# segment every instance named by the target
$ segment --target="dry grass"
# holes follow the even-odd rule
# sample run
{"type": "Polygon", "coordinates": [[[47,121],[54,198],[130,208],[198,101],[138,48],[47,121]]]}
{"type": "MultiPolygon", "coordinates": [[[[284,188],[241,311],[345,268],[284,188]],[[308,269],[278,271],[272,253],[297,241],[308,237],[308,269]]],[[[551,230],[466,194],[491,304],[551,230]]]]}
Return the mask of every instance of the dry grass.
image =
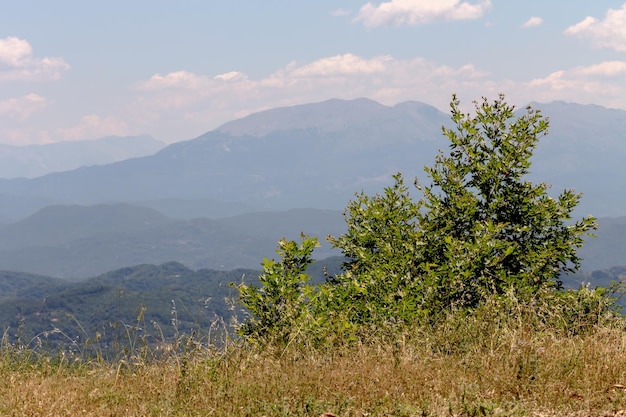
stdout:
{"type": "Polygon", "coordinates": [[[585,335],[570,338],[547,332],[526,332],[522,330],[503,330],[473,342],[460,343],[445,332],[439,334],[413,332],[386,342],[323,349],[291,348],[284,350],[263,350],[233,346],[223,351],[199,347],[158,361],[138,360],[132,364],[119,360],[114,363],[50,361],[40,358],[32,362],[17,360],[6,351],[0,358],[0,416],[318,416],[327,411],[339,416],[401,416],[558,415],[587,416],[622,415],[626,405],[626,333],[620,329],[604,327],[585,335]]]}

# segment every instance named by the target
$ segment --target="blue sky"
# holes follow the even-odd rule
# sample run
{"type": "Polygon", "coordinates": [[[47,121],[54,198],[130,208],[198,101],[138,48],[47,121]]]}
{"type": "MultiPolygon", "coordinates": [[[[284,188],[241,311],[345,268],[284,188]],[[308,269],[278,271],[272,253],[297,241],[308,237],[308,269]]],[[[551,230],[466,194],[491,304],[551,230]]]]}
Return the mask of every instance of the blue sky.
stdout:
{"type": "Polygon", "coordinates": [[[446,112],[453,92],[470,108],[473,100],[505,93],[508,101],[522,107],[531,101],[545,102],[558,100],[626,109],[626,2],[577,0],[467,0],[307,1],[279,0],[133,1],[33,0],[29,1],[4,1],[0,15],[0,143],[20,145],[91,139],[111,135],[149,134],[166,143],[191,139],[230,120],[267,108],[341,98],[369,97],[389,106],[407,100],[427,102],[446,112]]]}

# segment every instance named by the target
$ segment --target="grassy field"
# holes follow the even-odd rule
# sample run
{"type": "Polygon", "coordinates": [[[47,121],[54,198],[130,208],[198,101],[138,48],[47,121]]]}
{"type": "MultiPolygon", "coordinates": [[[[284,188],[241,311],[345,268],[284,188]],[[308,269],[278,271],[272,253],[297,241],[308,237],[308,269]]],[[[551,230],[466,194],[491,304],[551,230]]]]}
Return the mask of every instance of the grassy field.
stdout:
{"type": "Polygon", "coordinates": [[[626,415],[626,334],[621,318],[576,334],[528,325],[525,321],[514,318],[505,323],[487,322],[478,317],[446,322],[436,328],[382,332],[371,337],[370,341],[347,345],[256,347],[233,341],[222,341],[219,349],[210,341],[181,337],[177,345],[154,347],[138,346],[115,359],[87,358],[65,351],[52,355],[22,348],[4,341],[0,358],[0,416],[319,416],[327,412],[337,416],[470,416],[493,415],[532,416],[603,416],[626,415]]]}

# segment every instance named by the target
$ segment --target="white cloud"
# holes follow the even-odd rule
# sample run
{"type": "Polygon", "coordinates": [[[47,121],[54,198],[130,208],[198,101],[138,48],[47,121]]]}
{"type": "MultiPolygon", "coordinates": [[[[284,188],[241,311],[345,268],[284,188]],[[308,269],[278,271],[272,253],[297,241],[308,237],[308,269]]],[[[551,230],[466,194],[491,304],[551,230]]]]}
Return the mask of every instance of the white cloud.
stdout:
{"type": "Polygon", "coordinates": [[[570,69],[553,72],[545,77],[531,80],[525,84],[527,91],[524,95],[529,100],[541,101],[562,100],[581,103],[589,103],[618,108],[626,108],[626,84],[624,74],[626,74],[626,62],[618,61],[609,61],[598,64],[576,67],[570,69]]]}
{"type": "Polygon", "coordinates": [[[569,27],[565,31],[565,33],[571,35],[576,35],[588,31],[598,23],[597,19],[590,16],[587,16],[584,20],[576,24],[569,27]]]}
{"type": "Polygon", "coordinates": [[[622,61],[608,61],[582,68],[580,71],[582,74],[589,75],[594,75],[606,77],[613,77],[622,76],[626,75],[626,62],[622,61]]]}
{"type": "Polygon", "coordinates": [[[372,27],[387,25],[412,25],[431,22],[435,20],[464,20],[480,18],[491,6],[491,0],[482,0],[474,4],[457,0],[392,0],[376,5],[369,3],[363,5],[354,21],[362,21],[365,26],[372,27]]]}
{"type": "Polygon", "coordinates": [[[177,71],[165,75],[157,74],[153,75],[149,80],[141,82],[138,86],[140,89],[151,90],[157,90],[165,88],[176,88],[191,89],[200,88],[205,85],[207,79],[186,71],[177,71]]]}
{"type": "Polygon", "coordinates": [[[23,65],[29,58],[32,54],[32,48],[28,42],[14,37],[8,37],[4,39],[0,39],[0,62],[12,67],[18,67],[23,65]]]}
{"type": "Polygon", "coordinates": [[[604,20],[600,20],[589,16],[580,22],[567,28],[564,34],[576,36],[590,39],[595,46],[605,48],[609,48],[621,52],[626,52],[626,2],[621,9],[616,10],[612,9],[608,10],[604,20]]]}
{"type": "Polygon", "coordinates": [[[538,26],[542,24],[543,23],[543,19],[540,17],[533,16],[523,24],[520,26],[523,28],[528,28],[538,26]]]}
{"type": "Polygon", "coordinates": [[[290,76],[297,77],[323,76],[346,75],[381,73],[386,70],[386,64],[393,59],[389,56],[381,56],[370,59],[364,59],[355,55],[349,54],[338,55],[321,59],[301,67],[296,67],[286,71],[290,76]]]}
{"type": "Polygon", "coordinates": [[[29,118],[32,114],[41,110],[47,106],[47,102],[45,98],[39,95],[31,93],[18,98],[13,98],[2,101],[0,101],[0,117],[6,118],[18,122],[22,122],[29,118]]]}
{"type": "Polygon", "coordinates": [[[214,77],[214,79],[224,81],[226,82],[239,81],[245,80],[247,77],[246,75],[240,72],[236,71],[231,71],[231,72],[220,74],[214,77]]]}
{"type": "Polygon", "coordinates": [[[112,116],[102,118],[97,115],[93,114],[82,117],[79,123],[75,126],[67,128],[60,128],[56,130],[56,134],[62,141],[87,140],[96,139],[101,137],[115,135],[124,136],[130,134],[130,130],[125,122],[112,116]]]}
{"type": "Polygon", "coordinates": [[[559,91],[573,87],[575,82],[574,80],[568,79],[570,77],[566,77],[566,71],[560,70],[550,74],[544,78],[534,79],[528,82],[528,86],[532,88],[545,88],[549,90],[555,91],[559,91]]]}
{"type": "Polygon", "coordinates": [[[51,57],[38,58],[34,57],[31,45],[25,40],[14,37],[0,38],[0,81],[30,81],[50,79],[58,79],[63,71],[70,69],[70,66],[61,58],[56,57],[50,58],[51,57]]]}

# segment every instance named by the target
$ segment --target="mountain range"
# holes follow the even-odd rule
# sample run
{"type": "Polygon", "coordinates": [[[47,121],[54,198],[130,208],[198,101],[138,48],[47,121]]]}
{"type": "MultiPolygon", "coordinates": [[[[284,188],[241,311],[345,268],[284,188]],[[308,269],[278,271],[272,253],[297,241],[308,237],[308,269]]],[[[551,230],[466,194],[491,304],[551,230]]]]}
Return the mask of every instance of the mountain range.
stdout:
{"type": "MultiPolygon", "coordinates": [[[[354,192],[364,188],[375,189],[388,182],[392,173],[414,165],[416,159],[431,160],[443,142],[439,131],[447,116],[432,107],[420,103],[410,102],[390,108],[365,99],[350,101],[332,100],[328,102],[286,109],[290,113],[296,111],[305,120],[313,119],[316,123],[301,123],[296,129],[278,130],[263,136],[234,136],[227,132],[233,125],[212,131],[193,140],[173,144],[150,156],[132,159],[102,166],[84,167],[72,171],[56,173],[33,179],[0,180],[0,199],[32,201],[32,206],[20,205],[23,214],[31,214],[48,204],[90,204],[168,199],[189,200],[207,199],[215,201],[244,203],[261,209],[284,209],[298,207],[342,209],[354,192]],[[332,129],[321,129],[330,118],[340,119],[344,113],[352,116],[332,129]]],[[[0,218],[15,218],[15,212],[5,213],[0,206],[0,218]]],[[[241,123],[249,123],[245,117],[241,123]]]]}
{"type": "MultiPolygon", "coordinates": [[[[391,182],[391,174],[401,170],[408,178],[423,177],[423,166],[432,164],[438,151],[448,147],[440,126],[449,124],[449,116],[425,103],[407,102],[391,107],[366,99],[349,100],[339,100],[270,110],[228,123],[195,139],[170,145],[153,155],[98,166],[82,167],[75,170],[55,173],[32,179],[0,179],[0,200],[8,203],[0,209],[0,218],[15,219],[16,213],[10,209],[17,206],[24,217],[49,204],[91,204],[170,199],[193,201],[206,200],[243,204],[262,209],[276,210],[297,207],[310,207],[341,210],[356,191],[376,192],[391,182]]],[[[541,141],[534,158],[531,179],[553,184],[555,192],[563,188],[573,188],[586,194],[579,212],[601,216],[617,216],[626,214],[626,193],[617,191],[626,180],[626,171],[622,170],[620,160],[626,146],[626,112],[593,106],[556,102],[547,104],[536,104],[551,121],[550,134],[541,141]]]]}
{"type": "MultiPolygon", "coordinates": [[[[356,192],[376,193],[391,182],[391,175],[401,170],[409,180],[417,175],[424,182],[423,167],[432,164],[439,150],[449,146],[440,129],[450,124],[448,115],[427,104],[413,101],[388,107],[368,99],[338,100],[267,110],[223,125],[195,139],[169,145],[152,155],[45,175],[37,178],[0,179],[0,250],[0,268],[78,279],[136,263],[160,263],[174,260],[194,268],[256,267],[264,256],[272,256],[276,241],[285,235],[295,238],[301,232],[324,235],[341,233],[344,226],[339,213],[356,192]]],[[[615,236],[611,249],[602,245],[618,227],[610,217],[626,215],[626,193],[620,191],[626,175],[620,164],[626,148],[626,112],[590,105],[555,102],[532,104],[550,119],[550,134],[541,139],[533,160],[531,180],[552,183],[554,194],[567,187],[584,193],[577,215],[592,213],[603,218],[598,238],[582,250],[592,255],[585,265],[596,270],[625,263],[621,258],[625,245],[615,236]]],[[[334,254],[323,250],[320,257],[334,254]]]]}

